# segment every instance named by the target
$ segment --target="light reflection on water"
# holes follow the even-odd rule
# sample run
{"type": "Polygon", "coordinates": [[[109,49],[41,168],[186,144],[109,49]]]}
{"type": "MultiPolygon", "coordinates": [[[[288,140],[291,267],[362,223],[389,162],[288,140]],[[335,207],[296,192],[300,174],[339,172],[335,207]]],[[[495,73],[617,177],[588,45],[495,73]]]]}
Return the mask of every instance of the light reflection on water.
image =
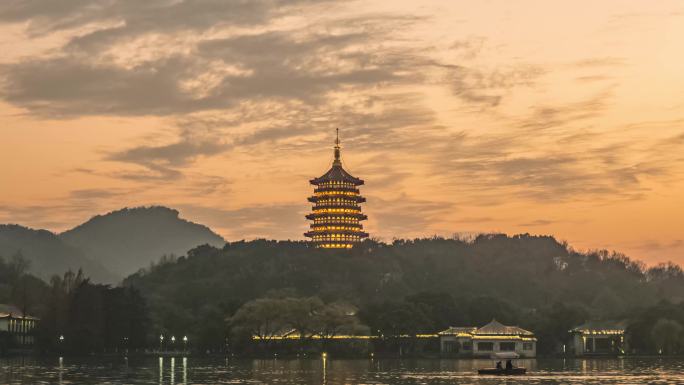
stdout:
{"type": "Polygon", "coordinates": [[[0,384],[88,384],[97,383],[116,384],[168,384],[172,385],[201,384],[320,384],[331,385],[354,384],[423,384],[427,385],[446,384],[504,384],[508,385],[535,384],[551,385],[570,384],[667,384],[684,383],[684,362],[680,359],[654,358],[598,359],[580,359],[574,360],[554,359],[522,360],[518,363],[528,369],[528,375],[508,378],[481,376],[477,375],[477,369],[493,365],[489,360],[416,359],[397,360],[371,359],[346,360],[327,358],[296,360],[273,359],[267,360],[242,360],[218,358],[183,357],[83,358],[34,358],[15,357],[0,359],[0,384]]]}

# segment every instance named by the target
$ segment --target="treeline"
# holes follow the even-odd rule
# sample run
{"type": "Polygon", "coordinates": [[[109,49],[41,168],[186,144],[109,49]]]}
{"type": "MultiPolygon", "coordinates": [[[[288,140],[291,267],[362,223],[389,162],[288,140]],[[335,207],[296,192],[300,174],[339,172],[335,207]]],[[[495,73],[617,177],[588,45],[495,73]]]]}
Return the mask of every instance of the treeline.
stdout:
{"type": "Polygon", "coordinates": [[[481,326],[495,318],[502,323],[521,326],[537,333],[539,353],[554,353],[569,340],[568,329],[590,320],[627,320],[629,345],[637,353],[684,354],[684,274],[679,266],[670,263],[649,268],[620,254],[603,251],[580,253],[549,236],[482,235],[470,240],[438,238],[396,241],[391,244],[367,241],[345,251],[315,249],[303,242],[261,240],[230,243],[220,249],[203,245],[178,258],[167,258],[127,278],[120,288],[96,284],[79,274],[69,272],[46,283],[27,273],[27,265],[20,255],[0,261],[0,303],[10,303],[43,320],[36,336],[38,350],[83,353],[115,352],[160,348],[160,336],[188,337],[187,348],[196,351],[247,353],[251,335],[261,335],[264,342],[284,333],[297,333],[302,344],[315,340],[319,348],[337,335],[351,333],[389,336],[431,334],[453,326],[481,326]]]}
{"type": "MultiPolygon", "coordinates": [[[[11,304],[17,307],[21,313],[39,317],[40,321],[37,328],[32,332],[35,342],[33,349],[41,352],[67,354],[98,354],[142,349],[150,345],[149,310],[144,299],[136,289],[128,287],[115,287],[92,283],[80,270],[76,273],[69,271],[62,276],[53,276],[48,284],[28,273],[29,263],[19,253],[7,261],[0,257],[0,303],[11,304]]],[[[6,333],[0,339],[0,351],[22,347],[6,333]]]]}
{"type": "Polygon", "coordinates": [[[50,280],[48,302],[37,331],[37,348],[48,351],[59,351],[67,353],[108,353],[142,349],[148,347],[149,317],[146,303],[138,291],[132,288],[116,287],[92,283],[79,272],[66,272],[63,277],[55,276],[50,280]]]}
{"type": "MultiPolygon", "coordinates": [[[[603,251],[580,253],[551,237],[523,235],[511,236],[493,234],[479,236],[471,240],[438,238],[396,241],[391,244],[367,241],[349,250],[341,251],[314,249],[305,243],[261,240],[229,243],[221,249],[205,246],[194,249],[185,257],[159,264],[126,278],[125,285],[138,288],[150,301],[154,330],[170,330],[191,335],[197,346],[220,350],[225,344],[225,338],[235,338],[229,321],[243,310],[242,306],[258,299],[266,300],[286,293],[291,298],[319,298],[324,304],[343,303],[356,307],[358,321],[372,332],[386,335],[432,333],[454,326],[480,326],[495,318],[504,323],[518,325],[536,332],[541,353],[552,353],[567,341],[569,329],[588,320],[638,320],[639,315],[655,311],[661,302],[677,307],[684,297],[684,275],[678,266],[670,264],[649,268],[620,254],[603,251]]],[[[642,352],[656,352],[650,332],[632,335],[632,344],[642,352]]]]}

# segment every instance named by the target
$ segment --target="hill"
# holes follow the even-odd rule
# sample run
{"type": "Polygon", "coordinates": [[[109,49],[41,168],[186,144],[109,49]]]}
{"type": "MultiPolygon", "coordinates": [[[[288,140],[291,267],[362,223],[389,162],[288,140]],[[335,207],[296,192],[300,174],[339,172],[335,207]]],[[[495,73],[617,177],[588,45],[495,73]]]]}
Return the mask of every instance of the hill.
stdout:
{"type": "Polygon", "coordinates": [[[86,274],[96,281],[101,282],[115,282],[119,280],[118,276],[109,271],[100,263],[90,258],[81,250],[66,243],[55,234],[46,230],[36,230],[17,225],[0,225],[0,255],[9,258],[19,253],[26,259],[30,261],[30,270],[39,277],[46,279],[55,274],[63,274],[66,270],[71,269],[75,271],[82,268],[86,274]]]}
{"type": "MultiPolygon", "coordinates": [[[[619,254],[603,251],[580,253],[549,236],[480,235],[475,240],[445,239],[440,238],[399,241],[389,244],[367,241],[348,251],[314,249],[302,242],[258,241],[229,243],[221,249],[205,246],[190,251],[188,255],[129,276],[123,283],[139,289],[149,299],[156,330],[208,330],[213,320],[219,320],[214,329],[223,331],[223,319],[232,315],[242,305],[255,299],[276,296],[299,297],[318,297],[326,303],[343,301],[360,308],[361,321],[375,330],[397,333],[434,332],[451,325],[481,325],[495,318],[505,323],[515,324],[535,330],[547,344],[543,349],[550,349],[556,338],[567,334],[567,329],[587,319],[622,319],[663,301],[681,302],[684,297],[684,275],[677,265],[664,265],[646,269],[644,265],[619,254]]],[[[206,341],[222,340],[222,336],[203,336],[206,341]]]]}
{"type": "Polygon", "coordinates": [[[115,274],[122,276],[128,275],[166,255],[183,255],[190,249],[203,244],[221,247],[225,244],[225,240],[205,226],[188,221],[179,217],[179,211],[164,207],[155,206],[150,207],[126,208],[103,215],[99,215],[78,226],[59,235],[64,242],[83,251],[87,255],[100,263],[115,274]]]}

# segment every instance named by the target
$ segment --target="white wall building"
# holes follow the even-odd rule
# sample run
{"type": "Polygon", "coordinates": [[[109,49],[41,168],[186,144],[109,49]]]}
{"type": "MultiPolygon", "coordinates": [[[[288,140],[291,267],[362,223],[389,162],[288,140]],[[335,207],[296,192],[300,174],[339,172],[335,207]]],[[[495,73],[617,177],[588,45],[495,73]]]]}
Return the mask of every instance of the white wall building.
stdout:
{"type": "Polygon", "coordinates": [[[34,343],[34,334],[33,332],[39,321],[39,318],[28,315],[25,315],[17,308],[13,306],[0,304],[0,332],[7,332],[19,347],[31,347],[34,343]]]}
{"type": "Polygon", "coordinates": [[[447,355],[472,356],[475,357],[489,357],[492,353],[507,352],[514,352],[518,354],[523,358],[531,358],[536,356],[536,344],[537,340],[533,333],[516,326],[507,326],[500,323],[493,319],[489,324],[479,328],[473,327],[452,327],[439,333],[440,341],[440,347],[442,354],[447,355]]]}
{"type": "Polygon", "coordinates": [[[604,355],[620,355],[625,353],[625,322],[601,321],[591,321],[570,330],[572,337],[572,349],[575,356],[604,355]]]}

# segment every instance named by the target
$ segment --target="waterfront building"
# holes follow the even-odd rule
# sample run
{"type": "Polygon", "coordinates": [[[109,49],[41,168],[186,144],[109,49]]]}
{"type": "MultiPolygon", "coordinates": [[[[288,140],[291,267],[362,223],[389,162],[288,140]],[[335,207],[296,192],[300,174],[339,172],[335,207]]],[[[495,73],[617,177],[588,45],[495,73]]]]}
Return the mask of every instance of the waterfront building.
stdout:
{"type": "Polygon", "coordinates": [[[37,325],[39,318],[25,314],[14,306],[10,305],[0,304],[0,332],[8,333],[11,339],[21,348],[26,348],[32,346],[34,343],[34,330],[37,325]]]}
{"type": "Polygon", "coordinates": [[[625,323],[616,321],[591,321],[569,330],[572,337],[572,353],[576,356],[601,355],[620,355],[625,353],[625,323]]]}
{"type": "Polygon", "coordinates": [[[452,327],[439,333],[441,354],[448,355],[468,356],[475,357],[488,357],[494,353],[511,352],[518,354],[521,358],[531,358],[536,356],[536,344],[537,340],[533,333],[516,326],[507,326],[493,320],[489,323],[479,328],[475,327],[452,327]]]}
{"type": "Polygon", "coordinates": [[[364,232],[361,221],[368,219],[362,212],[360,204],[366,201],[357,187],[364,184],[363,180],[353,176],[343,168],[340,152],[339,130],[338,129],[334,149],[334,159],[331,168],[322,176],[310,180],[311,184],[315,186],[314,195],[307,199],[314,204],[311,213],[305,217],[312,221],[309,231],[303,235],[310,238],[314,246],[324,248],[350,248],[355,244],[368,237],[368,233],[364,232]]]}

